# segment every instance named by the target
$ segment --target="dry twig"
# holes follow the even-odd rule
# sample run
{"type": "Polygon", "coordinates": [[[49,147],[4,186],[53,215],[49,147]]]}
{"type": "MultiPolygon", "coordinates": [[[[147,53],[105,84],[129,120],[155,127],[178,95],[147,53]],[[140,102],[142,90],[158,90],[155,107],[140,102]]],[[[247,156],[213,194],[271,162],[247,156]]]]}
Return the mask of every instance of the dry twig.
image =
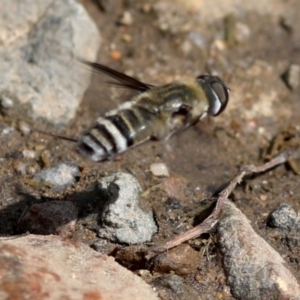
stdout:
{"type": "Polygon", "coordinates": [[[274,158],[269,161],[261,166],[257,167],[253,165],[243,167],[236,177],[232,180],[228,186],[220,193],[215,207],[211,215],[206,218],[202,223],[191,229],[177,236],[171,240],[160,246],[150,249],[150,253],[154,253],[152,254],[155,255],[168,250],[186,241],[199,236],[204,233],[211,232],[217,223],[218,223],[220,214],[224,203],[237,185],[241,182],[243,178],[247,175],[255,173],[259,173],[267,171],[276,166],[286,162],[293,157],[295,159],[300,158],[300,149],[296,149],[294,150],[289,150],[282,152],[274,158]]]}

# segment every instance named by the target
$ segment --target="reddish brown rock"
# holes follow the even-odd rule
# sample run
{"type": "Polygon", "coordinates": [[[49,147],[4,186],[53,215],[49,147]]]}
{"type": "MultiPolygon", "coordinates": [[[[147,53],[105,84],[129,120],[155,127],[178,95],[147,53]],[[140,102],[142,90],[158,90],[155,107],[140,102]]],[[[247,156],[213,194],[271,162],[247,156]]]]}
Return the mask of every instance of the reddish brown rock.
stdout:
{"type": "Polygon", "coordinates": [[[168,273],[171,271],[179,275],[184,275],[193,274],[196,270],[199,264],[200,260],[200,254],[188,245],[186,244],[181,244],[181,245],[161,254],[156,257],[154,265],[154,270],[158,272],[164,273],[168,273]]]}
{"type": "Polygon", "coordinates": [[[80,300],[84,299],[103,300],[113,300],[118,299],[127,300],[151,300],[158,299],[150,286],[145,283],[142,279],[125,269],[115,262],[113,258],[102,255],[82,244],[75,244],[68,241],[63,241],[59,236],[40,236],[30,235],[23,237],[0,241],[0,299],[37,299],[42,300],[65,299],[80,300]]]}

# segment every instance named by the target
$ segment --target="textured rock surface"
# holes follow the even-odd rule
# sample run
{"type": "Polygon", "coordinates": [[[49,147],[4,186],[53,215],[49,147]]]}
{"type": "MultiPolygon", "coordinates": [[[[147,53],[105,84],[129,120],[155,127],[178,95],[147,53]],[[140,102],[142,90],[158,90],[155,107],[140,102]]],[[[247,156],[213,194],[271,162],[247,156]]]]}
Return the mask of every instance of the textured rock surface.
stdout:
{"type": "Polygon", "coordinates": [[[99,231],[100,236],[117,242],[131,244],[142,243],[151,240],[152,235],[158,231],[152,213],[143,211],[139,205],[139,195],[142,191],[138,182],[134,176],[124,173],[115,173],[117,174],[103,178],[99,180],[99,186],[100,192],[108,199],[108,204],[104,210],[102,218],[103,226],[99,231]]]}
{"type": "Polygon", "coordinates": [[[201,254],[193,249],[193,248],[186,244],[182,244],[164,253],[159,254],[154,260],[154,270],[161,273],[168,273],[172,272],[178,275],[187,275],[192,274],[196,271],[199,266],[199,262],[201,261],[201,254]]]}
{"type": "Polygon", "coordinates": [[[262,238],[253,230],[248,220],[235,205],[227,201],[223,209],[223,215],[218,227],[218,231],[220,235],[220,244],[221,250],[224,256],[224,267],[228,277],[228,282],[231,287],[233,295],[238,299],[248,300],[265,299],[300,299],[300,288],[293,274],[288,270],[282,257],[262,238]]]}
{"type": "Polygon", "coordinates": [[[151,300],[158,299],[153,291],[142,279],[125,269],[115,262],[113,258],[101,255],[82,244],[76,244],[69,241],[63,241],[60,237],[54,236],[40,236],[31,235],[10,240],[0,240],[0,272],[1,276],[0,287],[0,299],[46,299],[50,300],[59,299],[68,299],[79,300],[84,299],[107,300],[114,300],[118,299],[127,300],[151,300]]]}
{"type": "Polygon", "coordinates": [[[282,203],[271,213],[269,217],[268,224],[269,226],[276,227],[284,231],[290,231],[296,223],[297,215],[296,211],[289,205],[284,203],[282,203]]]}
{"type": "Polygon", "coordinates": [[[55,190],[62,190],[75,183],[76,179],[76,178],[80,176],[80,172],[78,167],[74,164],[70,163],[62,163],[52,168],[45,169],[41,171],[34,176],[34,180],[41,181],[42,184],[45,184],[55,190]]]}
{"type": "Polygon", "coordinates": [[[2,0],[0,6],[0,99],[10,99],[14,103],[26,105],[31,111],[31,116],[35,118],[43,118],[53,124],[66,124],[73,118],[83,95],[89,83],[90,74],[75,64],[76,56],[91,60],[95,60],[100,42],[98,30],[82,6],[74,0],[40,1],[32,1],[2,0]]]}

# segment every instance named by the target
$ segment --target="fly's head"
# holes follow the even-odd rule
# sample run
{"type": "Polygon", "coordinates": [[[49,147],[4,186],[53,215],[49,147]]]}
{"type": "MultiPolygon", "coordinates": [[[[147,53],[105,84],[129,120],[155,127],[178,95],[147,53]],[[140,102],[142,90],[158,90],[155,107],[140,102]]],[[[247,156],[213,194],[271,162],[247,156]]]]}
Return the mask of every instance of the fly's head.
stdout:
{"type": "Polygon", "coordinates": [[[229,99],[229,90],[224,83],[220,78],[216,76],[205,75],[201,75],[196,78],[197,83],[201,86],[204,91],[208,101],[209,105],[207,113],[212,116],[216,116],[220,114],[226,107],[229,99]]]}

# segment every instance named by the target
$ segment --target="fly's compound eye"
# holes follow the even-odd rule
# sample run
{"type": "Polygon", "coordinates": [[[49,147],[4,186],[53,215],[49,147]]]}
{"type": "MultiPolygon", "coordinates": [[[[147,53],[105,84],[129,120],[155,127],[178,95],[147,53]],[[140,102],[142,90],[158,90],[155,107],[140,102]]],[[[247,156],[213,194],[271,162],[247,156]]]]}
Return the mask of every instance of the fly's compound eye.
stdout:
{"type": "Polygon", "coordinates": [[[225,85],[221,79],[219,77],[206,75],[202,75],[197,78],[198,83],[202,86],[202,87],[205,93],[209,103],[208,114],[213,116],[217,116],[218,115],[226,108],[229,98],[229,90],[225,85]]]}

